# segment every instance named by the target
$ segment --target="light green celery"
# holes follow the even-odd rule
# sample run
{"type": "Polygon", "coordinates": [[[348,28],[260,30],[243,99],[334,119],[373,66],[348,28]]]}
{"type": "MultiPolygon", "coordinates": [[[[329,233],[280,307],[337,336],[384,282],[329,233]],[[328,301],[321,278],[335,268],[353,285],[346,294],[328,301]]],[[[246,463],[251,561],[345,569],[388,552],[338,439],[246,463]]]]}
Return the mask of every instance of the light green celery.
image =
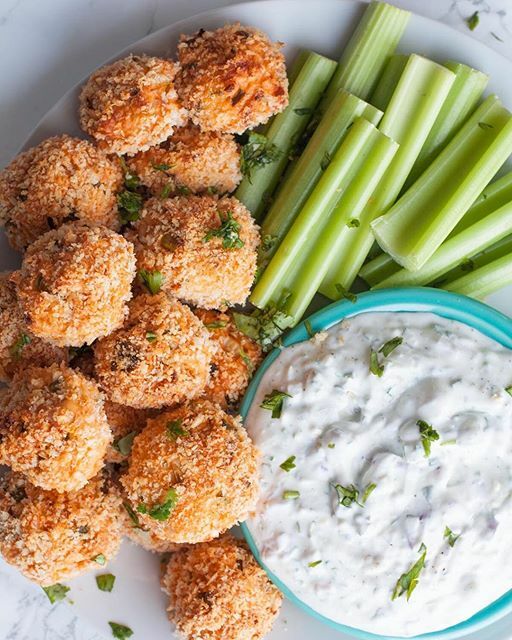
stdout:
{"type": "Polygon", "coordinates": [[[377,85],[370,98],[370,103],[382,111],[386,110],[402,74],[409,59],[409,56],[405,54],[396,54],[391,57],[386,65],[377,85]]]}
{"type": "Polygon", "coordinates": [[[362,100],[344,91],[340,90],[331,103],[300,157],[287,171],[281,185],[278,189],[273,202],[262,224],[261,230],[263,245],[260,254],[260,267],[264,266],[273,254],[286,234],[323,173],[322,167],[328,165],[330,159],[336,152],[350,127],[358,117],[363,117],[375,125],[380,121],[382,113],[362,100]]]}
{"type": "Polygon", "coordinates": [[[304,131],[336,67],[335,62],[314,52],[307,52],[306,57],[300,55],[297,64],[300,68],[291,87],[289,97],[289,104],[285,111],[277,115],[266,130],[265,135],[269,142],[276,146],[280,153],[278,158],[273,162],[254,169],[250,177],[244,177],[235,193],[236,198],[243,202],[257,220],[260,218],[288,162],[289,156],[293,146],[304,131]]]}
{"type": "Polygon", "coordinates": [[[332,299],[340,298],[339,287],[348,290],[352,285],[373,244],[374,239],[371,230],[370,225],[374,219],[388,210],[398,195],[439,112],[446,96],[454,80],[454,74],[445,68],[420,56],[411,54],[379,127],[380,131],[401,145],[374,193],[359,217],[359,226],[343,229],[338,260],[331,265],[320,289],[321,293],[332,299]]]}
{"type": "Polygon", "coordinates": [[[316,277],[317,285],[321,281],[315,271],[319,266],[322,270],[330,247],[336,242],[336,236],[325,239],[325,235],[345,225],[346,219],[364,205],[387,165],[397,145],[379,132],[372,124],[362,118],[354,122],[347,135],[270,262],[264,271],[250,297],[251,303],[262,309],[271,303],[278,304],[286,293],[292,294],[281,309],[289,315],[288,305],[293,305],[293,316],[296,322],[300,319],[299,306],[308,304],[318,288],[314,283],[316,277]],[[303,275],[305,265],[307,273],[308,284],[297,283],[296,276],[299,272],[303,275]],[[297,300],[294,289],[295,285],[300,285],[307,300],[297,300]],[[324,259],[317,265],[320,253],[324,259]],[[315,264],[309,268],[310,263],[315,264]]]}
{"type": "MultiPolygon", "coordinates": [[[[448,235],[447,240],[456,235],[499,208],[512,201],[512,173],[511,171],[486,187],[471,207],[463,216],[454,229],[448,235]]],[[[402,269],[388,254],[382,253],[361,267],[359,275],[371,288],[402,269]]]]}
{"type": "Polygon", "coordinates": [[[488,82],[488,76],[481,72],[461,63],[449,61],[444,65],[456,75],[455,80],[436,121],[433,126],[426,140],[406,183],[406,189],[422,174],[461,127],[475,109],[483,94],[488,82]]]}
{"type": "Polygon", "coordinates": [[[486,265],[476,269],[459,278],[444,285],[441,288],[478,299],[482,299],[489,295],[495,291],[512,283],[512,252],[486,265]]]}
{"type": "Polygon", "coordinates": [[[422,267],[446,238],[475,200],[506,160],[512,151],[512,116],[501,104],[496,96],[490,96],[481,105],[432,164],[387,213],[372,223],[372,228],[380,246],[405,268],[416,270],[422,267]]]}
{"type": "Polygon", "coordinates": [[[373,288],[381,288],[405,286],[418,286],[425,285],[437,279],[448,271],[456,267],[462,260],[480,252],[512,233],[512,201],[500,208],[444,242],[434,253],[422,268],[414,272],[402,269],[393,275],[385,279],[373,288]]]}
{"type": "Polygon", "coordinates": [[[329,86],[325,97],[321,104],[321,108],[325,109],[336,94],[337,90],[342,88],[366,101],[371,95],[389,58],[394,52],[410,18],[410,13],[385,3],[379,2],[372,2],[367,8],[344,50],[333,78],[329,86]]]}
{"type": "Polygon", "coordinates": [[[446,273],[440,278],[431,283],[432,286],[442,286],[460,278],[469,272],[486,265],[507,255],[512,254],[512,234],[497,242],[483,251],[460,262],[458,266],[446,273]]]}

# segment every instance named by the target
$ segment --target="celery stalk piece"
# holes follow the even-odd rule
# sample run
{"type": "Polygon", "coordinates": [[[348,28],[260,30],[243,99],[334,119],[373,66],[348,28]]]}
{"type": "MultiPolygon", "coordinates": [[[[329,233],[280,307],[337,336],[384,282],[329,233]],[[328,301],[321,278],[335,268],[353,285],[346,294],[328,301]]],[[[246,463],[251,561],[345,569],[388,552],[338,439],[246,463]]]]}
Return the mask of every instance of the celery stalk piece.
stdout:
{"type": "Polygon", "coordinates": [[[331,103],[299,159],[289,167],[282,183],[278,189],[273,202],[262,224],[261,231],[263,241],[260,253],[260,268],[267,263],[292,225],[296,217],[315,187],[331,157],[333,157],[350,127],[358,117],[362,116],[376,126],[383,113],[361,100],[341,89],[331,103]]]}
{"type": "Polygon", "coordinates": [[[405,54],[394,54],[388,61],[385,67],[377,85],[370,98],[370,103],[382,111],[386,110],[402,74],[409,59],[409,56],[405,54]]]}
{"type": "Polygon", "coordinates": [[[410,18],[411,13],[382,2],[371,2],[345,48],[339,61],[339,65],[329,86],[320,108],[326,109],[340,87],[366,101],[371,95],[384,68],[389,58],[394,52],[410,18]]]}
{"type": "Polygon", "coordinates": [[[401,286],[418,286],[425,285],[437,279],[448,271],[454,268],[465,259],[482,251],[512,233],[512,201],[500,208],[444,242],[434,253],[422,268],[414,272],[402,269],[393,275],[385,279],[373,288],[383,288],[401,286]]]}
{"type": "Polygon", "coordinates": [[[444,274],[443,277],[432,283],[432,286],[442,286],[451,282],[465,275],[469,272],[486,265],[494,261],[512,253],[512,235],[509,235],[481,252],[462,261],[458,266],[444,274]]]}
{"type": "MultiPolygon", "coordinates": [[[[486,187],[471,207],[464,215],[456,226],[448,236],[446,241],[506,204],[512,201],[512,173],[511,171],[486,187]]],[[[382,253],[361,267],[359,275],[369,286],[373,287],[385,279],[400,271],[401,267],[387,254],[382,253]]]]}
{"type": "Polygon", "coordinates": [[[411,54],[379,127],[380,131],[401,145],[368,203],[360,214],[358,227],[347,228],[342,231],[343,238],[340,242],[340,252],[338,260],[332,263],[320,289],[321,293],[332,299],[338,299],[340,287],[348,291],[352,285],[374,242],[370,226],[372,221],[389,209],[398,195],[442,106],[444,100],[455,78],[454,74],[445,68],[420,56],[411,54]]]}
{"type": "Polygon", "coordinates": [[[482,299],[499,289],[512,283],[512,252],[500,258],[472,271],[461,277],[442,286],[441,288],[478,299],[482,299]]]}
{"type": "Polygon", "coordinates": [[[397,262],[411,271],[421,268],[445,239],[506,160],[512,151],[512,116],[501,104],[496,96],[489,96],[420,178],[398,201],[387,213],[372,223],[372,229],[381,247],[397,262]]]}
{"type": "Polygon", "coordinates": [[[456,78],[439,114],[426,140],[406,183],[406,189],[422,174],[456,133],[476,108],[488,83],[488,76],[481,72],[461,63],[449,61],[444,65],[455,74],[456,78]]]}
{"type": "Polygon", "coordinates": [[[315,294],[335,248],[340,229],[345,226],[349,216],[357,214],[368,200],[395,152],[398,145],[381,133],[365,119],[361,118],[354,123],[345,139],[259,280],[250,298],[251,303],[262,309],[271,304],[278,305],[286,293],[286,303],[279,308],[297,322],[315,294]]]}
{"type": "Polygon", "coordinates": [[[288,162],[289,155],[296,141],[304,131],[336,67],[335,62],[314,52],[308,52],[305,60],[301,55],[298,60],[301,67],[290,89],[288,107],[274,118],[265,133],[266,139],[278,149],[279,154],[273,162],[256,168],[251,172],[251,176],[245,176],[235,192],[235,196],[248,208],[256,219],[260,218],[288,162]]]}

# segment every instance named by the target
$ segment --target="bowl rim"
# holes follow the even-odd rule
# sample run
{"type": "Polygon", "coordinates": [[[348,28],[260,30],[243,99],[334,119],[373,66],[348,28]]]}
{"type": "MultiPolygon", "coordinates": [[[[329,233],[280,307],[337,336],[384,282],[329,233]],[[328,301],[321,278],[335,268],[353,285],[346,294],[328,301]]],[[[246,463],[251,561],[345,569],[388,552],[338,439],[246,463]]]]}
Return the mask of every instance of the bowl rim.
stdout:
{"type": "MultiPolygon", "coordinates": [[[[321,309],[302,321],[283,338],[282,345],[273,349],[267,356],[249,385],[240,407],[240,411],[244,424],[262,378],[270,366],[279,356],[282,349],[309,339],[311,330],[315,333],[330,328],[345,319],[362,313],[377,312],[420,312],[433,313],[442,317],[458,321],[471,327],[507,348],[512,349],[512,319],[484,303],[447,291],[430,288],[411,287],[370,291],[359,294],[354,301],[340,300],[321,309]]],[[[412,640],[426,639],[433,640],[452,640],[482,629],[512,612],[512,589],[469,618],[448,628],[415,636],[407,636],[412,640]]],[[[264,563],[247,524],[242,522],[241,528],[245,538],[256,560],[287,599],[308,614],[329,626],[348,635],[366,640],[402,640],[405,636],[391,636],[372,633],[336,622],[319,613],[296,596],[264,563]]]]}

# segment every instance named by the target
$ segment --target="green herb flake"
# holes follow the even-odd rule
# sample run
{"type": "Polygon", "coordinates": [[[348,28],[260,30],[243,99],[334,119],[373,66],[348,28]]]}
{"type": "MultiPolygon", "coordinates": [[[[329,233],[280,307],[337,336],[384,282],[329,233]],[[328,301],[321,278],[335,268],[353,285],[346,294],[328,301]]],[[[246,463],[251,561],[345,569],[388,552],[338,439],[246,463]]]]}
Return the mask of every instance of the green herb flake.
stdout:
{"type": "Polygon", "coordinates": [[[15,359],[20,359],[24,348],[31,342],[31,337],[24,333],[21,333],[17,339],[14,343],[10,348],[10,352],[11,356],[15,359]]]}
{"type": "Polygon", "coordinates": [[[178,419],[171,421],[167,422],[166,428],[167,436],[171,439],[175,441],[180,437],[189,437],[189,432],[182,427],[182,419],[178,419]]]}
{"type": "Polygon", "coordinates": [[[217,195],[219,192],[218,188],[214,186],[209,186],[207,189],[207,193],[210,195],[217,195]]]}
{"type": "Polygon", "coordinates": [[[422,543],[418,551],[421,555],[420,557],[407,572],[401,575],[397,582],[393,591],[391,599],[394,600],[406,593],[407,602],[410,599],[411,595],[418,583],[420,574],[425,565],[426,556],[427,550],[426,546],[422,543]]]}
{"type": "Polygon", "coordinates": [[[453,548],[457,540],[460,538],[461,534],[454,534],[452,530],[447,526],[446,525],[444,532],[443,537],[447,539],[449,546],[453,548]]]}
{"type": "Polygon", "coordinates": [[[112,632],[113,637],[119,640],[125,640],[133,635],[133,631],[128,627],[124,625],[117,623],[113,622],[109,622],[112,632]]]}
{"type": "Polygon", "coordinates": [[[382,345],[379,350],[379,353],[382,353],[385,358],[389,356],[395,349],[403,343],[403,337],[398,336],[391,339],[382,345]]]}
{"type": "Polygon", "coordinates": [[[475,11],[470,17],[466,19],[466,22],[470,30],[473,31],[476,29],[479,24],[480,20],[478,11],[475,11]]]}
{"type": "Polygon", "coordinates": [[[421,440],[425,454],[425,457],[429,457],[431,452],[431,443],[439,440],[439,434],[431,425],[426,422],[422,420],[418,420],[416,423],[419,428],[419,431],[421,440]]]}
{"type": "Polygon", "coordinates": [[[328,167],[331,162],[332,159],[330,153],[326,150],[320,164],[322,171],[325,171],[328,167]]]}
{"type": "Polygon", "coordinates": [[[359,498],[359,492],[357,488],[352,484],[345,486],[338,484],[334,484],[333,487],[336,490],[338,499],[338,504],[347,508],[350,508],[353,503],[363,506],[358,500],[359,498]]]}
{"type": "Polygon", "coordinates": [[[352,228],[356,228],[360,227],[360,220],[356,218],[351,218],[346,224],[347,227],[352,228]]]}
{"type": "Polygon", "coordinates": [[[135,436],[137,435],[137,431],[132,431],[123,437],[118,439],[119,440],[114,441],[113,445],[116,450],[124,456],[128,456],[130,454],[135,436]]]}
{"type": "Polygon", "coordinates": [[[448,446],[455,445],[457,444],[457,440],[454,438],[455,439],[450,439],[442,442],[441,441],[440,446],[448,446]]]}
{"type": "Polygon", "coordinates": [[[118,194],[117,199],[119,214],[121,220],[124,224],[138,220],[140,216],[140,212],[143,205],[143,198],[141,194],[131,191],[125,190],[118,194]]]}
{"type": "Polygon", "coordinates": [[[292,469],[296,468],[295,462],[296,458],[296,456],[291,456],[284,461],[284,462],[279,465],[282,470],[286,472],[290,472],[292,469]]]}
{"type": "Polygon", "coordinates": [[[163,187],[159,195],[159,198],[163,200],[163,199],[167,199],[171,193],[173,189],[173,183],[169,182],[163,187]]]}
{"type": "Polygon", "coordinates": [[[512,396],[512,385],[505,387],[505,392],[511,396],[512,396]]]}
{"type": "Polygon", "coordinates": [[[217,329],[224,328],[227,326],[227,322],[223,321],[215,321],[210,323],[206,323],[205,326],[208,330],[213,330],[217,329]]]}
{"type": "Polygon", "coordinates": [[[470,272],[474,270],[475,266],[475,264],[473,260],[469,259],[467,259],[460,264],[460,269],[464,272],[470,272]]]}
{"type": "Polygon", "coordinates": [[[284,398],[289,397],[293,397],[289,394],[275,389],[268,394],[266,394],[260,406],[260,408],[272,411],[271,416],[273,419],[277,419],[281,417],[284,402],[284,398]]]}
{"type": "Polygon", "coordinates": [[[132,523],[132,527],[138,529],[142,529],[139,518],[138,518],[137,514],[130,504],[127,502],[123,502],[123,506],[125,509],[132,523]]]}
{"type": "Polygon", "coordinates": [[[191,190],[190,188],[183,185],[180,185],[176,187],[176,189],[179,195],[187,196],[191,194],[191,190]]]}
{"type": "Polygon", "coordinates": [[[106,592],[111,592],[113,589],[116,577],[112,574],[108,573],[106,574],[96,575],[96,583],[99,590],[106,592]]]}
{"type": "Polygon", "coordinates": [[[51,604],[55,604],[57,602],[62,601],[70,590],[70,588],[60,583],[55,584],[47,587],[41,587],[47,596],[51,604]]]}
{"type": "Polygon", "coordinates": [[[296,490],[287,490],[283,492],[282,496],[284,500],[295,500],[299,498],[300,496],[300,492],[296,490]]]}
{"type": "Polygon", "coordinates": [[[166,494],[163,502],[155,505],[149,509],[142,503],[138,505],[137,510],[140,513],[149,515],[152,518],[158,521],[166,521],[169,517],[171,512],[176,506],[178,499],[178,494],[174,488],[170,488],[166,494]]]}
{"type": "Polygon", "coordinates": [[[478,122],[478,125],[481,129],[486,130],[492,129],[495,127],[492,124],[484,122],[478,122]]]}
{"type": "Polygon", "coordinates": [[[309,320],[305,320],[304,323],[305,328],[310,339],[314,337],[315,333],[312,328],[312,326],[309,320]]]}
{"type": "Polygon", "coordinates": [[[382,377],[384,370],[384,366],[379,362],[378,353],[371,348],[370,355],[370,364],[369,369],[372,374],[378,377],[382,377]]]}
{"type": "Polygon", "coordinates": [[[327,446],[329,449],[334,449],[336,445],[334,444],[336,443],[328,443],[327,446]]]}
{"type": "Polygon", "coordinates": [[[152,331],[147,331],[146,334],[146,339],[148,342],[152,342],[156,341],[158,337],[156,333],[152,331]]]}
{"type": "Polygon", "coordinates": [[[370,496],[377,487],[377,484],[376,484],[372,482],[367,485],[364,490],[362,496],[361,501],[363,505],[364,505],[370,496]]]}
{"type": "Polygon", "coordinates": [[[277,343],[284,331],[294,324],[294,319],[275,306],[269,305],[264,310],[256,309],[252,314],[245,314],[238,312],[233,313],[233,317],[236,326],[240,331],[260,344],[264,351],[268,351],[277,343]]]}
{"type": "Polygon", "coordinates": [[[93,561],[102,566],[104,566],[106,563],[106,558],[104,554],[99,554],[93,558],[92,559],[93,561]]]}
{"type": "Polygon", "coordinates": [[[302,108],[296,108],[294,109],[294,113],[300,116],[309,115],[311,115],[313,113],[313,109],[309,107],[306,107],[302,108]]]}
{"type": "Polygon", "coordinates": [[[159,271],[148,271],[143,269],[139,270],[138,274],[142,282],[147,289],[152,295],[156,295],[160,290],[162,286],[164,279],[163,274],[159,271]]]}
{"type": "Polygon", "coordinates": [[[281,157],[282,153],[278,147],[267,139],[264,135],[253,132],[249,132],[247,142],[243,145],[241,153],[241,162],[240,166],[242,174],[248,179],[251,185],[252,171],[260,167],[273,163],[281,157]]]}
{"type": "Polygon", "coordinates": [[[317,560],[308,563],[308,567],[313,568],[319,565],[324,561],[321,560],[317,560]]]}
{"type": "Polygon", "coordinates": [[[340,284],[336,282],[335,287],[340,299],[346,299],[353,303],[357,302],[357,296],[346,289],[340,284]]]}
{"type": "Polygon", "coordinates": [[[239,354],[241,358],[248,370],[251,375],[254,369],[254,365],[251,359],[247,353],[241,348],[239,350],[239,354]]]}
{"type": "Polygon", "coordinates": [[[172,167],[173,166],[165,163],[155,163],[152,165],[154,169],[160,171],[165,172],[171,169],[172,167]]]}
{"type": "Polygon", "coordinates": [[[223,248],[228,249],[237,249],[243,247],[245,244],[239,235],[240,225],[233,217],[231,212],[226,212],[226,215],[219,214],[220,221],[221,223],[219,227],[209,230],[203,238],[203,242],[207,242],[216,237],[221,238],[223,248]]]}

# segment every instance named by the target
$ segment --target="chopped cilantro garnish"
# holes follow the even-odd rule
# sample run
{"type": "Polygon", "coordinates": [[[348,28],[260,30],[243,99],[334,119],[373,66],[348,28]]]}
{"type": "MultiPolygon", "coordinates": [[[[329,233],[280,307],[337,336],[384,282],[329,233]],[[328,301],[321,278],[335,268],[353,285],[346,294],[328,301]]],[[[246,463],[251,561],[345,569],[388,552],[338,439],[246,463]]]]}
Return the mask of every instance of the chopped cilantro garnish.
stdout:
{"type": "Polygon", "coordinates": [[[439,440],[439,433],[433,429],[431,425],[426,422],[422,420],[418,420],[416,423],[419,429],[420,436],[425,454],[425,457],[429,457],[431,452],[431,443],[435,441],[439,440]]]}
{"type": "Polygon", "coordinates": [[[371,494],[376,488],[377,486],[376,484],[372,482],[367,485],[364,490],[362,496],[361,500],[363,505],[364,505],[371,494]]]}
{"type": "Polygon", "coordinates": [[[143,269],[139,270],[138,274],[144,285],[152,295],[157,294],[160,290],[164,280],[162,273],[159,271],[148,271],[143,269]]]}
{"type": "Polygon", "coordinates": [[[207,189],[207,193],[211,195],[215,195],[219,193],[219,189],[214,186],[209,186],[207,189]]]}
{"type": "Polygon", "coordinates": [[[51,604],[53,604],[64,599],[70,590],[70,588],[60,583],[55,584],[47,587],[41,587],[47,596],[51,604]]]}
{"type": "Polygon", "coordinates": [[[175,441],[180,437],[187,437],[190,433],[182,427],[182,419],[178,419],[171,421],[167,422],[166,428],[167,436],[171,439],[175,441]]]}
{"type": "Polygon", "coordinates": [[[113,637],[119,640],[125,640],[133,635],[133,631],[129,627],[113,622],[109,622],[112,632],[113,637]]]}
{"type": "Polygon", "coordinates": [[[171,169],[172,167],[173,166],[165,163],[156,163],[152,165],[154,169],[160,171],[165,172],[171,169]]]}
{"type": "Polygon", "coordinates": [[[239,354],[248,370],[251,375],[254,369],[254,365],[251,359],[247,353],[241,348],[239,350],[239,354]]]}
{"type": "Polygon", "coordinates": [[[282,410],[285,397],[293,397],[289,394],[275,389],[265,396],[260,406],[261,408],[272,411],[271,417],[276,419],[281,417],[282,410]]]}
{"type": "Polygon", "coordinates": [[[15,359],[19,359],[21,357],[23,349],[27,345],[31,342],[30,336],[22,332],[14,343],[10,348],[10,352],[11,356],[15,359]]]}
{"type": "Polygon", "coordinates": [[[313,110],[313,109],[309,107],[305,107],[303,108],[296,108],[294,109],[294,113],[301,116],[305,115],[309,115],[312,114],[313,110]]]}
{"type": "Polygon", "coordinates": [[[166,494],[163,502],[148,509],[147,506],[142,503],[138,505],[137,510],[140,513],[149,515],[152,518],[159,521],[164,521],[168,519],[172,510],[175,508],[178,500],[178,494],[174,488],[170,488],[166,494]]]}
{"type": "Polygon", "coordinates": [[[183,185],[180,185],[176,187],[177,192],[181,195],[187,196],[191,194],[191,190],[190,188],[183,185]]]}
{"type": "Polygon", "coordinates": [[[351,218],[346,224],[347,227],[352,228],[358,228],[360,225],[360,220],[356,218],[351,218]]]}
{"type": "Polygon", "coordinates": [[[224,328],[227,326],[227,322],[223,321],[213,321],[215,322],[207,323],[206,322],[205,327],[210,330],[216,330],[214,329],[224,328]]]}
{"type": "Polygon", "coordinates": [[[115,581],[115,576],[109,573],[107,574],[96,575],[96,581],[98,589],[105,592],[111,592],[113,589],[115,581]]]}
{"type": "Polygon", "coordinates": [[[317,560],[308,563],[308,567],[313,568],[321,564],[322,562],[322,560],[317,560]]]}
{"type": "Polygon", "coordinates": [[[284,332],[288,328],[294,323],[294,319],[275,306],[270,305],[263,310],[257,309],[251,314],[233,313],[233,317],[236,325],[239,330],[260,344],[264,351],[270,350],[274,344],[284,332]]]}
{"type": "Polygon", "coordinates": [[[470,17],[466,19],[466,22],[468,26],[471,31],[475,30],[478,25],[480,20],[479,17],[479,12],[475,11],[470,17]]]}
{"type": "Polygon", "coordinates": [[[216,237],[221,238],[223,248],[230,249],[237,249],[244,246],[244,241],[239,237],[240,224],[233,218],[232,213],[228,211],[225,216],[219,214],[221,224],[219,227],[209,230],[203,238],[203,242],[207,242],[216,237]]]}
{"type": "Polygon", "coordinates": [[[300,496],[300,492],[296,490],[285,490],[282,495],[283,499],[288,500],[294,500],[299,498],[300,496]]]}
{"type": "Polygon", "coordinates": [[[311,324],[309,320],[305,320],[304,323],[305,328],[308,335],[310,339],[314,337],[315,333],[312,328],[311,324]]]}
{"type": "Polygon", "coordinates": [[[106,559],[104,555],[105,554],[99,554],[93,558],[92,559],[93,561],[102,566],[106,564],[106,559]]]}
{"type": "Polygon", "coordinates": [[[379,353],[382,353],[384,357],[388,357],[395,349],[403,343],[403,337],[397,336],[384,343],[379,350],[379,353]]]}
{"type": "Polygon", "coordinates": [[[331,449],[334,449],[335,447],[335,443],[328,443],[327,447],[331,449]]]}
{"type": "Polygon", "coordinates": [[[378,353],[371,348],[370,355],[370,372],[374,375],[378,377],[382,377],[384,370],[384,366],[379,363],[378,353]]]}
{"type": "Polygon", "coordinates": [[[165,184],[161,191],[159,195],[159,198],[163,200],[164,199],[168,198],[172,191],[174,186],[172,182],[168,182],[170,183],[165,184]]]}
{"type": "Polygon", "coordinates": [[[285,471],[285,472],[289,472],[293,469],[296,468],[295,462],[296,458],[296,456],[291,456],[284,461],[284,462],[279,465],[281,469],[285,471]]]}
{"type": "Polygon", "coordinates": [[[382,377],[384,370],[384,365],[379,360],[378,354],[381,353],[385,359],[399,346],[403,343],[403,337],[397,336],[384,343],[377,351],[371,349],[370,354],[370,372],[378,377],[382,377]]]}
{"type": "Polygon", "coordinates": [[[127,502],[123,502],[123,506],[127,512],[128,515],[132,523],[133,528],[142,529],[139,518],[138,518],[137,514],[130,504],[127,502]]]}
{"type": "Polygon", "coordinates": [[[157,340],[157,334],[152,331],[147,331],[146,334],[146,338],[148,342],[153,342],[157,340]]]}
{"type": "Polygon", "coordinates": [[[126,223],[138,220],[140,216],[140,212],[143,205],[143,198],[141,194],[131,191],[125,190],[118,194],[117,199],[119,214],[122,222],[126,223]]]}
{"type": "Polygon", "coordinates": [[[454,437],[454,439],[450,439],[442,442],[441,441],[440,446],[447,446],[454,445],[458,442],[457,441],[454,437]]]}
{"type": "Polygon", "coordinates": [[[360,506],[364,506],[359,502],[359,492],[357,488],[352,484],[345,486],[337,483],[331,486],[336,490],[338,499],[338,504],[345,507],[350,508],[354,502],[360,506]]]}
{"type": "Polygon", "coordinates": [[[512,396],[512,385],[505,387],[505,392],[511,396],[512,396]]]}
{"type": "Polygon", "coordinates": [[[119,440],[114,441],[113,445],[116,450],[120,452],[124,457],[130,454],[134,439],[137,434],[137,431],[132,431],[123,437],[118,439],[119,440]]]}
{"type": "Polygon", "coordinates": [[[456,542],[460,537],[461,534],[454,534],[452,530],[447,526],[446,525],[444,532],[443,537],[447,539],[449,546],[453,548],[456,542]]]}
{"type": "Polygon", "coordinates": [[[337,283],[335,285],[336,290],[339,295],[340,299],[346,299],[353,303],[357,302],[357,296],[344,288],[341,284],[337,283]]]}
{"type": "Polygon", "coordinates": [[[394,600],[405,593],[408,601],[412,593],[418,584],[419,576],[425,565],[425,562],[427,550],[426,546],[422,543],[418,551],[421,555],[420,557],[407,572],[401,575],[398,580],[393,591],[391,599],[394,600]]]}
{"type": "Polygon", "coordinates": [[[124,175],[124,184],[126,188],[130,191],[136,191],[140,186],[140,180],[137,174],[131,171],[125,161],[124,158],[120,158],[120,162],[124,175]]]}
{"type": "Polygon", "coordinates": [[[277,146],[269,141],[264,135],[253,132],[249,132],[247,142],[243,145],[241,155],[241,163],[240,165],[242,174],[251,182],[251,175],[253,170],[266,165],[273,163],[281,156],[281,152],[277,146]]]}

